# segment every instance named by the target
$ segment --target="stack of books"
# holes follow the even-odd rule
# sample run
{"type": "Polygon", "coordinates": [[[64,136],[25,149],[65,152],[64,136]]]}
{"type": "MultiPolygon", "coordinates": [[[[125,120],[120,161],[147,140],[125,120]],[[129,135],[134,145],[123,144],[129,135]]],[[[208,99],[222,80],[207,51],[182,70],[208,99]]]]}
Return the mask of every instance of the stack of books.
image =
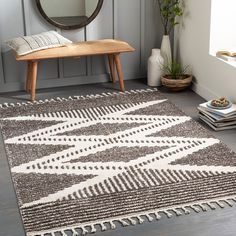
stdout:
{"type": "Polygon", "coordinates": [[[235,129],[236,127],[236,105],[234,104],[229,108],[222,110],[216,109],[209,107],[208,106],[209,102],[205,102],[207,103],[200,104],[198,108],[199,114],[200,119],[210,126],[210,127],[216,131],[218,131],[230,129],[235,129]]]}

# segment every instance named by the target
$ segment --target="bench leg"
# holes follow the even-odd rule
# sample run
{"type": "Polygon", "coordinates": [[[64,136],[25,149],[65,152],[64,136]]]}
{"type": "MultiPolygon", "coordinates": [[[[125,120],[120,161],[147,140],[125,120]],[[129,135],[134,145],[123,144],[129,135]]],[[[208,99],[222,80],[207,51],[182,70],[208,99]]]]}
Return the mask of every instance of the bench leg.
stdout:
{"type": "Polygon", "coordinates": [[[31,91],[31,101],[34,101],[35,100],[36,92],[36,88],[37,76],[38,62],[36,61],[32,61],[32,63],[31,68],[32,66],[30,78],[31,84],[30,93],[31,91]]]}
{"type": "Polygon", "coordinates": [[[120,86],[120,90],[123,92],[125,91],[124,80],[122,69],[120,58],[120,54],[115,54],[114,57],[115,62],[116,66],[119,79],[120,86]]]}
{"type": "Polygon", "coordinates": [[[117,82],[116,81],[115,74],[115,68],[114,59],[114,55],[113,54],[109,54],[108,57],[110,70],[111,78],[113,83],[117,82]]]}
{"type": "Polygon", "coordinates": [[[26,90],[29,94],[31,87],[31,75],[32,71],[31,73],[32,69],[32,62],[30,61],[28,61],[27,70],[26,86],[26,90]]]}

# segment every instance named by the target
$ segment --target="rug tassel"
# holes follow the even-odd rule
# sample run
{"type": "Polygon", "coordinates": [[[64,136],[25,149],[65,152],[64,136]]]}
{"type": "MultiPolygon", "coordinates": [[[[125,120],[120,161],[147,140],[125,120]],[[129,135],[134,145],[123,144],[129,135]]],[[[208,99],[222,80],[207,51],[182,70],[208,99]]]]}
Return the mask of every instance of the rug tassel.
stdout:
{"type": "Polygon", "coordinates": [[[62,236],[67,236],[66,232],[64,231],[61,232],[62,236]]]}
{"type": "Polygon", "coordinates": [[[97,232],[96,227],[95,229],[95,225],[91,225],[91,233],[93,233],[97,232]]]}
{"type": "Polygon", "coordinates": [[[137,218],[139,222],[139,224],[145,223],[144,222],[145,220],[140,217],[142,216],[137,216],[137,218]]]}
{"type": "Polygon", "coordinates": [[[110,96],[106,93],[102,93],[102,95],[108,97],[106,96],[110,96]]]}
{"type": "Polygon", "coordinates": [[[112,221],[108,222],[110,223],[111,229],[116,229],[116,226],[114,222],[112,221]]]}
{"type": "Polygon", "coordinates": [[[201,204],[199,204],[199,206],[203,211],[207,211],[207,209],[205,205],[201,204]]]}
{"type": "Polygon", "coordinates": [[[173,209],[173,210],[177,216],[181,216],[182,214],[179,210],[175,209],[173,209]]]}
{"type": "Polygon", "coordinates": [[[101,229],[102,231],[106,231],[107,229],[106,225],[104,224],[106,223],[101,223],[100,226],[101,224],[101,229]]]}
{"type": "Polygon", "coordinates": [[[210,203],[205,203],[213,210],[217,209],[216,208],[214,205],[210,203]]]}
{"type": "Polygon", "coordinates": [[[157,213],[154,213],[157,220],[160,220],[161,219],[161,215],[160,214],[156,212],[157,213]]]}
{"type": "Polygon", "coordinates": [[[137,223],[134,219],[130,218],[127,219],[131,222],[132,225],[136,225],[137,223]]]}
{"type": "Polygon", "coordinates": [[[190,210],[189,210],[185,207],[180,208],[183,210],[185,214],[190,214],[191,213],[190,210]]]}
{"type": "Polygon", "coordinates": [[[81,227],[82,233],[82,235],[86,235],[88,232],[88,231],[85,227],[81,227]]]}
{"type": "Polygon", "coordinates": [[[119,221],[125,228],[125,226],[129,226],[130,224],[123,219],[120,219],[119,221]]]}
{"type": "Polygon", "coordinates": [[[200,209],[196,206],[191,206],[192,209],[197,213],[201,212],[200,211],[200,209]]]}
{"type": "Polygon", "coordinates": [[[171,219],[172,215],[171,213],[167,211],[164,211],[162,212],[166,214],[169,219],[170,217],[171,219]]]}
{"type": "Polygon", "coordinates": [[[152,222],[154,219],[151,215],[147,214],[146,216],[149,222],[152,222]]]}
{"type": "Polygon", "coordinates": [[[233,204],[228,200],[224,200],[226,203],[227,204],[231,207],[233,207],[233,204]]]}
{"type": "Polygon", "coordinates": [[[4,103],[3,105],[8,108],[9,106],[9,104],[8,103],[4,103]]]}
{"type": "Polygon", "coordinates": [[[71,229],[72,233],[72,236],[79,236],[79,234],[75,229],[71,229]]]}
{"type": "Polygon", "coordinates": [[[103,96],[99,94],[98,94],[94,95],[97,97],[95,98],[99,98],[103,96]]]}
{"type": "Polygon", "coordinates": [[[225,206],[223,202],[218,201],[215,203],[221,207],[221,208],[225,208],[225,206]]]}

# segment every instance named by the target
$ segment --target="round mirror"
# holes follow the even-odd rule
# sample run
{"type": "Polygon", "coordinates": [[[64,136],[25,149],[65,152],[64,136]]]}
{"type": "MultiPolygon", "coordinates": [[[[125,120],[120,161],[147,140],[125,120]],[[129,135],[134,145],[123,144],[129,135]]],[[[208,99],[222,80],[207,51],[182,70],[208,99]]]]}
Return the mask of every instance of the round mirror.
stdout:
{"type": "Polygon", "coordinates": [[[71,29],[76,29],[81,28],[85,26],[95,19],[101,9],[104,0],[36,0],[37,6],[42,16],[51,24],[59,28],[68,30],[71,29]]]}

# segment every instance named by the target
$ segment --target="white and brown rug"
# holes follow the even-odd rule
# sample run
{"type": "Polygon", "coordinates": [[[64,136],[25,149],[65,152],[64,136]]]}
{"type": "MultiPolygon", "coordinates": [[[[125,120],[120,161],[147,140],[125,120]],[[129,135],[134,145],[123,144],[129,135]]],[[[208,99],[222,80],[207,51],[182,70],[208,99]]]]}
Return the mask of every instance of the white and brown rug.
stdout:
{"type": "Polygon", "coordinates": [[[68,236],[77,235],[115,228],[118,222],[125,226],[160,219],[163,214],[167,216],[186,214],[190,213],[191,209],[197,212],[233,204],[236,199],[236,155],[218,140],[213,137],[200,125],[187,116],[162,96],[155,90],[143,90],[121,93],[106,94],[83,97],[75,97],[67,99],[55,99],[23,104],[4,104],[0,110],[0,120],[13,180],[18,199],[19,206],[27,236],[58,235],[68,236]]]}

